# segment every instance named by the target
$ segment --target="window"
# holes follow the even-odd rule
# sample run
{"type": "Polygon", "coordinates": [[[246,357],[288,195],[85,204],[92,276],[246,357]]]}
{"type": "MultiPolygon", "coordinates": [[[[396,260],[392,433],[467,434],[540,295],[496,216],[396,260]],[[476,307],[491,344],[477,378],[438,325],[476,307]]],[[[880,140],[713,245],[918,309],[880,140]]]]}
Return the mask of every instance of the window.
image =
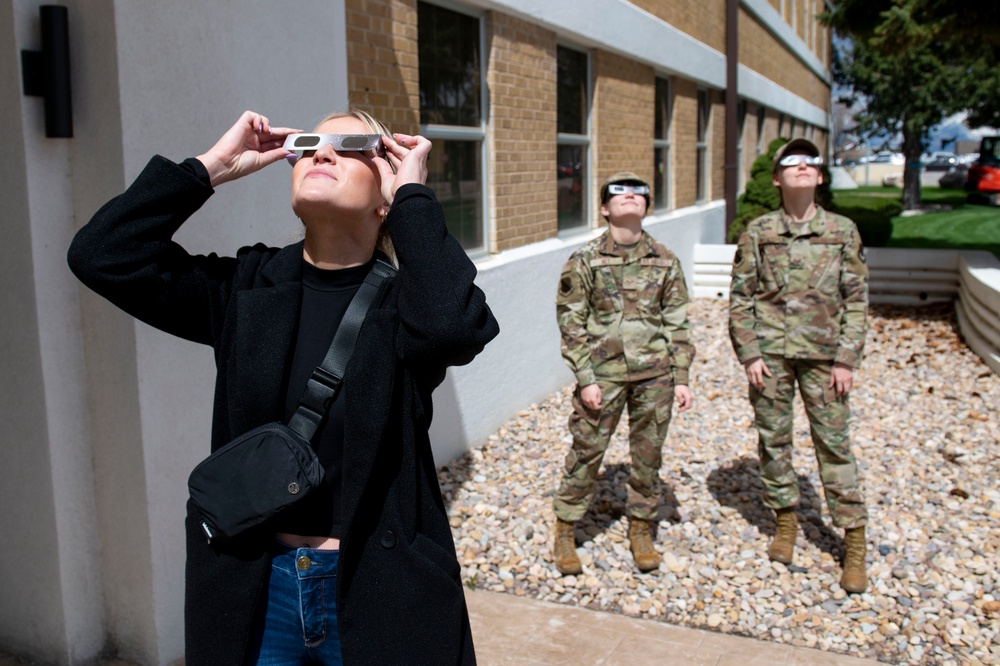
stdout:
{"type": "Polygon", "coordinates": [[[764,152],[764,133],[766,118],[766,108],[762,105],[758,105],[757,116],[757,135],[756,154],[758,156],[764,152]]]}
{"type": "Polygon", "coordinates": [[[796,134],[796,120],[793,116],[790,121],[789,137],[794,138],[796,134]]]}
{"type": "Polygon", "coordinates": [[[742,192],[745,184],[744,145],[744,135],[745,123],[747,112],[747,104],[745,100],[738,100],[737,105],[737,155],[736,164],[737,192],[742,192]]]}
{"type": "Polygon", "coordinates": [[[418,1],[418,43],[420,114],[421,133],[435,142],[429,159],[427,183],[435,192],[444,209],[448,230],[468,252],[484,251],[486,247],[485,182],[485,125],[483,117],[483,86],[482,37],[479,18],[418,1]]]}
{"type": "Polygon", "coordinates": [[[708,162],[708,146],[707,142],[710,113],[709,94],[707,90],[699,89],[697,93],[696,164],[696,202],[702,202],[707,198],[708,162]]]}
{"type": "Polygon", "coordinates": [[[670,80],[662,78],[656,78],[655,83],[654,157],[654,168],[653,199],[654,209],[658,211],[670,210],[670,147],[672,108],[672,101],[670,95],[670,80]]]}
{"type": "Polygon", "coordinates": [[[588,117],[589,97],[588,57],[586,53],[559,46],[557,50],[557,199],[558,231],[587,226],[588,220],[588,185],[589,121],[588,117]]]}
{"type": "Polygon", "coordinates": [[[778,117],[778,135],[777,133],[778,138],[785,138],[785,116],[782,112],[778,117]]]}

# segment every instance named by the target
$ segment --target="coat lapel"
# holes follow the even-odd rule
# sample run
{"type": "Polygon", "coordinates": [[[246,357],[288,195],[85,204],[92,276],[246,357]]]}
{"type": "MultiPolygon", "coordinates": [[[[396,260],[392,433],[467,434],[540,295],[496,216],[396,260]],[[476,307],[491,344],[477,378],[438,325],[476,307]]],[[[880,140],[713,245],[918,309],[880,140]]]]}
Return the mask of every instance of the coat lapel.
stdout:
{"type": "Polygon", "coordinates": [[[297,329],[301,301],[302,245],[298,243],[281,250],[261,269],[255,287],[237,292],[235,316],[237,321],[228,377],[228,392],[231,403],[231,432],[239,434],[263,423],[283,420],[286,374],[297,329]]]}

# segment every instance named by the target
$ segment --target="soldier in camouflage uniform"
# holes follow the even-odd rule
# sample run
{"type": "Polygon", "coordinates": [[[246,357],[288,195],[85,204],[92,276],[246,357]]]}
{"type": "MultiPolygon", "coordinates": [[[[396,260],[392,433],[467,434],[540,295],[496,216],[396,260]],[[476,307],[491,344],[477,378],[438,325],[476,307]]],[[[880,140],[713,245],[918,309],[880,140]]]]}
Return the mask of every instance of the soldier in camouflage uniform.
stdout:
{"type": "Polygon", "coordinates": [[[868,298],[868,272],[858,231],[852,220],[827,212],[814,203],[816,187],[822,183],[821,158],[817,147],[805,139],[796,139],[784,145],[775,156],[773,183],[780,188],[783,208],[752,221],[739,240],[732,273],[729,330],[734,349],[747,374],[759,437],[760,474],[765,490],[764,503],[776,511],[777,533],[768,550],[770,559],[790,564],[797,535],[796,507],[800,494],[792,462],[792,427],[794,387],[797,381],[807,414],[829,510],[835,525],[845,529],[845,560],[841,585],[847,592],[861,592],[867,587],[865,529],[867,514],[858,481],[857,466],[849,444],[849,395],[854,369],[860,363],[865,335],[868,298]]]}
{"type": "Polygon", "coordinates": [[[675,398],[679,412],[689,408],[692,400],[687,374],[694,355],[687,316],[688,295],[680,263],[672,252],[643,231],[641,222],[649,206],[649,186],[633,173],[621,172],[606,180],[601,192],[601,213],[609,223],[609,230],[573,253],[563,269],[556,301],[563,357],[578,379],[568,426],[574,439],[553,505],[557,520],[554,561],[564,575],[582,571],[574,542],[573,523],[584,515],[592,498],[602,458],[626,404],[629,410],[631,473],[628,485],[629,540],[638,569],[646,571],[659,567],[660,556],[651,543],[650,522],[656,514],[660,490],[661,448],[666,435],[675,398]]]}

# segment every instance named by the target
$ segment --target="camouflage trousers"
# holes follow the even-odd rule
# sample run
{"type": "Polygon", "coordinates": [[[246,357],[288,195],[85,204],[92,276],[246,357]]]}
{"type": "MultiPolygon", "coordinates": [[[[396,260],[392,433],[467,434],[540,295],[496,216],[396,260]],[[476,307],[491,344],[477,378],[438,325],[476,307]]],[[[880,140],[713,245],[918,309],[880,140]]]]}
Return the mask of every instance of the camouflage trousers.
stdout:
{"type": "Polygon", "coordinates": [[[672,376],[668,374],[653,379],[623,383],[598,380],[602,395],[602,409],[590,410],[580,402],[578,386],[573,398],[573,412],[569,419],[569,428],[573,438],[572,447],[566,458],[563,478],[554,500],[554,511],[558,518],[572,522],[583,517],[593,497],[600,466],[609,441],[617,426],[624,408],[628,407],[630,434],[631,473],[628,483],[628,514],[637,519],[652,520],[656,514],[660,497],[660,480],[661,450],[670,422],[674,392],[672,376]]]}
{"type": "Polygon", "coordinates": [[[798,384],[810,425],[810,431],[828,506],[834,525],[843,528],[861,527],[867,523],[867,513],[859,484],[856,461],[851,451],[849,435],[850,408],[847,395],[838,397],[829,385],[833,361],[794,359],[765,356],[764,361],[773,376],[766,379],[763,392],[750,387],[750,399],[755,411],[755,423],[759,436],[760,477],[764,486],[764,504],[774,509],[795,506],[799,501],[799,487],[792,460],[793,403],[795,384],[798,384]]]}

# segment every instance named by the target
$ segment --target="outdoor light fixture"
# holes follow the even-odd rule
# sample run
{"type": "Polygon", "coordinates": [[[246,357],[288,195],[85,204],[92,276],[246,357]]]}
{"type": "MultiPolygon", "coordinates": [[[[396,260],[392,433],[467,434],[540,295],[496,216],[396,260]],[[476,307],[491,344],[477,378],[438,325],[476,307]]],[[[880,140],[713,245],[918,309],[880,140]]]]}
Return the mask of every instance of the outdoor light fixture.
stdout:
{"type": "Polygon", "coordinates": [[[69,138],[73,137],[70,77],[70,63],[67,7],[55,5],[42,5],[40,9],[41,27],[41,51],[21,50],[23,94],[33,96],[44,97],[46,136],[52,138],[69,138]]]}

